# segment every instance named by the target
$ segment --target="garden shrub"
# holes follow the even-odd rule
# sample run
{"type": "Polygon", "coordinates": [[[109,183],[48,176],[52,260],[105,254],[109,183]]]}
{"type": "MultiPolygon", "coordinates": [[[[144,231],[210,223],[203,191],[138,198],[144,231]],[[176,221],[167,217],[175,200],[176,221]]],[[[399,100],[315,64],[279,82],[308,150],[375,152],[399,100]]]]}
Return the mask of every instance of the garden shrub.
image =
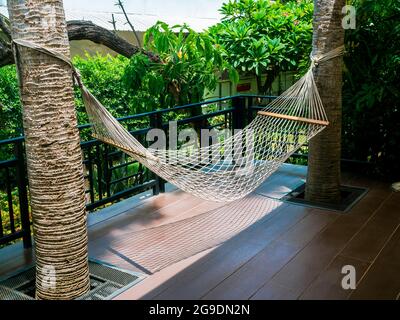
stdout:
{"type": "Polygon", "coordinates": [[[396,0],[377,1],[373,0],[352,0],[357,9],[357,28],[346,32],[346,43],[348,54],[345,58],[346,69],[344,78],[343,95],[343,157],[370,162],[371,166],[370,174],[392,180],[400,180],[400,50],[400,2],[396,0]]]}
{"type": "Polygon", "coordinates": [[[275,78],[283,71],[303,71],[308,67],[312,41],[312,30],[313,0],[307,0],[298,1],[292,0],[286,1],[254,0],[235,0],[224,3],[220,10],[223,20],[208,30],[215,44],[219,49],[224,59],[241,73],[250,74],[256,76],[258,93],[265,94],[269,91],[275,78]],[[265,81],[261,80],[263,74],[267,76],[265,81]]]}
{"type": "Polygon", "coordinates": [[[19,90],[18,86],[15,66],[6,66],[0,69],[0,140],[6,139],[11,137],[18,136],[22,133],[22,125],[21,106],[19,98],[19,90]]]}

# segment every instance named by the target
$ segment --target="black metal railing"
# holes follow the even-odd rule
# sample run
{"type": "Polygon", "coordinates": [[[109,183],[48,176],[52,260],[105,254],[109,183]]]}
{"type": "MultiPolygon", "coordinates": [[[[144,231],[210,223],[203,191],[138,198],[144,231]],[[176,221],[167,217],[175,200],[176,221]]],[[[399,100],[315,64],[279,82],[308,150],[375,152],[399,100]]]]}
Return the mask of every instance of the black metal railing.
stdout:
{"type": "Polygon", "coordinates": [[[24,143],[23,137],[16,138],[0,141],[0,153],[3,159],[0,159],[0,246],[21,238],[23,239],[24,247],[31,247],[31,240],[28,193],[27,189],[28,185],[27,181],[25,160],[24,143]]]}

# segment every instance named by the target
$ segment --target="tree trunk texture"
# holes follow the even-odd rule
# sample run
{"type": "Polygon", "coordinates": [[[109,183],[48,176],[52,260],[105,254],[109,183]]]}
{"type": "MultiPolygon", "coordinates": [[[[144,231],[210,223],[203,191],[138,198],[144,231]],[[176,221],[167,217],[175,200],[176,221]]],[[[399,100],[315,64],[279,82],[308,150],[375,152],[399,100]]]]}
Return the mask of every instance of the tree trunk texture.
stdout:
{"type": "MultiPolygon", "coordinates": [[[[129,58],[135,54],[140,52],[148,56],[152,62],[161,62],[160,58],[155,54],[132,44],[127,41],[113,32],[96,25],[89,21],[68,21],[67,26],[68,36],[70,41],[75,40],[89,40],[95,43],[103,45],[109,48],[117,53],[129,58]]],[[[2,40],[0,36],[0,67],[6,66],[14,63],[14,59],[11,48],[11,41],[2,40]]],[[[7,25],[3,18],[0,15],[0,29],[7,37],[7,25]]]]}
{"type": "MultiPolygon", "coordinates": [[[[64,62],[27,48],[17,47],[16,57],[22,105],[29,185],[32,212],[36,260],[36,299],[73,299],[89,291],[88,255],[87,250],[87,221],[85,209],[85,197],[81,148],[74,103],[74,97],[71,70],[64,62]]],[[[31,41],[69,56],[69,46],[62,0],[9,0],[8,5],[13,38],[31,41]]]]}
{"type": "MultiPolygon", "coordinates": [[[[314,74],[317,86],[330,123],[330,125],[320,134],[311,140],[309,146],[308,173],[306,187],[306,199],[310,201],[329,203],[336,203],[340,201],[340,177],[341,140],[342,112],[341,108],[342,100],[342,57],[338,57],[319,65],[316,69],[314,74]]],[[[345,0],[314,0],[314,20],[313,53],[314,55],[319,53],[324,54],[344,44],[344,30],[342,26],[342,9],[345,4],[345,0]]]]}

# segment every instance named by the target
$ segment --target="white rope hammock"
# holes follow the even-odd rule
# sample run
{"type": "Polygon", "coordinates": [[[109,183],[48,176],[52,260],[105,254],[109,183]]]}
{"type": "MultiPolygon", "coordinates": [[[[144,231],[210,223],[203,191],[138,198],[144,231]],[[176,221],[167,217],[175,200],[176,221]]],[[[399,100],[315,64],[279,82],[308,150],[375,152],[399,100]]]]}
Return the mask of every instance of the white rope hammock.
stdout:
{"type": "Polygon", "coordinates": [[[101,103],[95,98],[81,82],[79,74],[73,67],[69,59],[55,51],[41,47],[29,42],[20,40],[13,40],[17,44],[33,49],[62,60],[69,64],[74,71],[75,79],[82,90],[82,94],[87,113],[92,124],[93,136],[124,151],[159,176],[187,192],[204,199],[221,202],[233,201],[244,197],[254,190],[298,149],[326,127],[329,123],[314,80],[313,71],[317,64],[334,58],[343,54],[345,47],[340,47],[331,51],[324,55],[313,57],[310,68],[306,74],[291,87],[262,110],[258,114],[252,122],[241,131],[210,146],[198,148],[192,147],[186,147],[176,150],[169,150],[147,149],[121,125],[101,103]]]}

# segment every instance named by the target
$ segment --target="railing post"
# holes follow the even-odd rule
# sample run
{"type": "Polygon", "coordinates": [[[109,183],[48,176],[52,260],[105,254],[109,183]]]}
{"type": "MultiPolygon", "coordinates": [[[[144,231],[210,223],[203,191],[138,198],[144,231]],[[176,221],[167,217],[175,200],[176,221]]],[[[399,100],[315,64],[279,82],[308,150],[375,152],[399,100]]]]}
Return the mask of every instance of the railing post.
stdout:
{"type": "Polygon", "coordinates": [[[21,140],[15,143],[15,156],[17,160],[16,174],[18,187],[18,193],[20,210],[21,220],[21,225],[23,233],[23,242],[24,248],[28,248],[32,247],[31,233],[29,213],[29,208],[27,188],[28,183],[27,182],[25,163],[24,153],[23,148],[23,141],[21,140]]]}
{"type": "MultiPolygon", "coordinates": [[[[155,113],[150,115],[150,127],[153,128],[163,129],[162,126],[163,126],[162,121],[162,115],[159,113],[155,113]]],[[[153,188],[153,195],[158,195],[161,191],[161,193],[165,192],[165,180],[160,177],[157,174],[155,178],[156,182],[156,183],[154,187],[153,188]]]]}
{"type": "Polygon", "coordinates": [[[254,112],[252,108],[253,104],[253,97],[251,96],[250,95],[247,99],[247,124],[249,124],[254,118],[253,112],[254,112]]]}
{"type": "Polygon", "coordinates": [[[103,175],[105,186],[106,188],[105,193],[106,191],[106,196],[109,197],[111,196],[111,186],[110,182],[112,178],[111,176],[112,174],[109,169],[110,164],[109,153],[110,148],[108,144],[104,144],[104,151],[103,155],[104,159],[103,164],[104,165],[103,170],[104,170],[103,175]]]}
{"type": "Polygon", "coordinates": [[[102,164],[101,148],[101,146],[102,145],[98,144],[96,146],[96,162],[97,178],[98,192],[99,200],[102,200],[103,198],[103,180],[102,175],[103,171],[102,164]]]}
{"type": "Polygon", "coordinates": [[[245,125],[246,109],[246,102],[245,97],[241,96],[235,96],[232,100],[233,107],[234,109],[232,118],[233,120],[233,125],[232,129],[243,129],[245,125]]]}

